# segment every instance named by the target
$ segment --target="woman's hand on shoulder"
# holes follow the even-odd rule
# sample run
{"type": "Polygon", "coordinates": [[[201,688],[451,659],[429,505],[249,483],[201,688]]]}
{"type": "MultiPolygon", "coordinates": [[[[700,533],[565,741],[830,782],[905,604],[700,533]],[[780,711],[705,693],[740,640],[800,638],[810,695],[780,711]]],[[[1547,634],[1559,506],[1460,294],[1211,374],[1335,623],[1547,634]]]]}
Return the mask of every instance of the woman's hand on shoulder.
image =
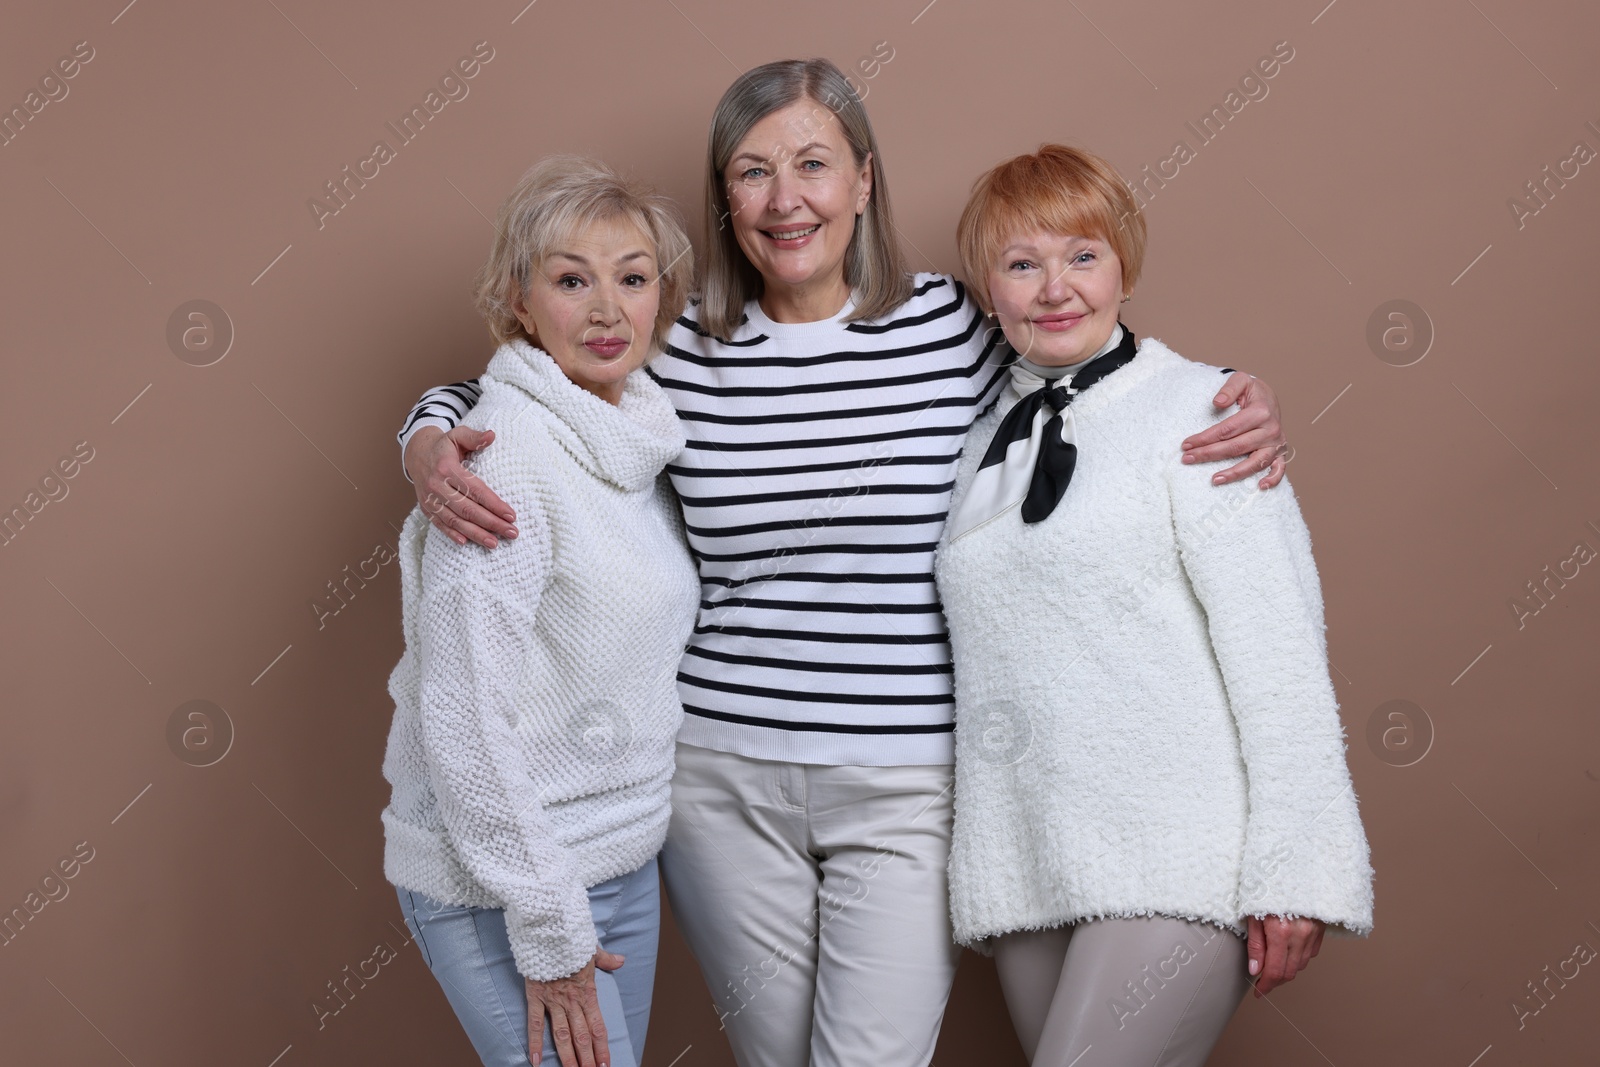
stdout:
{"type": "Polygon", "coordinates": [[[529,1064],[538,1067],[542,1057],[544,1021],[549,1015],[552,1041],[562,1067],[609,1067],[609,1042],[595,983],[595,968],[613,972],[623,965],[625,957],[599,949],[591,960],[572,975],[544,982],[525,979],[529,1064]]]}
{"type": "Polygon", "coordinates": [[[488,485],[463,466],[463,460],[472,453],[488,446],[494,439],[494,431],[457,426],[446,433],[428,425],[417,430],[405,446],[404,463],[416,491],[418,502],[433,524],[460,546],[470,540],[492,550],[498,543],[497,538],[516,538],[515,513],[488,485]]]}
{"type": "Polygon", "coordinates": [[[1249,974],[1255,978],[1254,994],[1258,999],[1276,987],[1291,981],[1320,951],[1326,926],[1322,921],[1310,918],[1289,919],[1279,916],[1267,916],[1264,920],[1250,915],[1247,919],[1247,953],[1249,974]]]}
{"type": "Polygon", "coordinates": [[[1284,476],[1288,447],[1284,436],[1276,394],[1264,381],[1237,370],[1230,376],[1212,402],[1220,411],[1237,403],[1241,409],[1235,414],[1184,440],[1182,461],[1187,464],[1241,458],[1239,462],[1212,477],[1213,484],[1220,485],[1241,480],[1251,474],[1267,471],[1258,484],[1263,490],[1277,485],[1284,476]]]}

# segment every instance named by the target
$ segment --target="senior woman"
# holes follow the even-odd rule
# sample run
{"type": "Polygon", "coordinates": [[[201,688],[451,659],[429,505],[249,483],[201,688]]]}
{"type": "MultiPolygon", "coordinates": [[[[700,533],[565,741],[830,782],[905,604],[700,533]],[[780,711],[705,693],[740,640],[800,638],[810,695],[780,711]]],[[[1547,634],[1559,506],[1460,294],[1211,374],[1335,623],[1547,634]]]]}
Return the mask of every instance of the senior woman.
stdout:
{"type": "MultiPolygon", "coordinates": [[[[684,706],[663,875],[672,911],[703,972],[740,1065],[928,1064],[959,955],[950,937],[946,876],[950,829],[953,722],[949,650],[931,569],[966,431],[1004,383],[1004,349],[958,282],[941,274],[909,274],[899,251],[880,151],[864,109],[841,72],[826,60],[773,62],[744,73],[725,94],[711,121],[707,158],[705,270],[700,298],[671,329],[665,353],[650,369],[677,407],[689,444],[668,470],[681,501],[701,583],[700,614],[677,677],[684,706]]],[[[458,462],[486,438],[453,426],[479,392],[466,381],[426,393],[400,433],[406,468],[434,522],[461,543],[518,543],[512,512],[458,462]]],[[[1227,381],[1218,403],[1255,398],[1240,414],[1188,442],[1197,460],[1249,455],[1219,482],[1267,469],[1266,484],[1281,476],[1280,435],[1270,390],[1241,374],[1227,381]]]]}
{"type": "Polygon", "coordinates": [[[1066,1067],[1094,1048],[1088,1064],[1200,1067],[1255,975],[1258,996],[1291,977],[1317,953],[1327,924],[1364,936],[1372,926],[1372,874],[1327,667],[1322,599],[1308,534],[1292,490],[1212,489],[1170,453],[1171,438],[1213,424],[1214,372],[1147,338],[1139,344],[1117,314],[1139,278],[1147,230],[1127,185],[1103,158],[1051,144],[980,177],[959,225],[959,250],[977,302],[996,317],[1018,359],[1000,403],[974,425],[936,570],[954,652],[957,708],[956,813],[949,875],[955,938],[992,947],[1014,1026],[1033,1067],[1066,1067]]]}
{"type": "Polygon", "coordinates": [[[667,202],[592,161],[560,156],[533,167],[500,209],[492,251],[479,279],[478,304],[500,346],[489,362],[472,423],[497,427],[498,439],[473,461],[519,511],[523,535],[495,551],[457,547],[416,508],[403,526],[400,552],[405,653],[389,679],[396,710],[383,767],[393,795],[385,812],[385,870],[426,960],[485,1065],[536,1063],[638,1067],[650,1005],[659,922],[657,856],[669,819],[673,744],[682,713],[673,676],[695,614],[697,584],[674,502],[658,476],[685,443],[672,403],[642,368],[682,309],[691,275],[689,244],[667,202]]]}

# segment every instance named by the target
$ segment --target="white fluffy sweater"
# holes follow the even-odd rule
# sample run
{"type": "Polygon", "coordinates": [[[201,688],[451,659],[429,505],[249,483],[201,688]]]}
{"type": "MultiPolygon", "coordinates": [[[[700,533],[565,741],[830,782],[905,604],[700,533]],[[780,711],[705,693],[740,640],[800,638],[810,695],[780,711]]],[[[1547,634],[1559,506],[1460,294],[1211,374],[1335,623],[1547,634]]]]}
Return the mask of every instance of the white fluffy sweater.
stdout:
{"type": "MultiPolygon", "coordinates": [[[[1182,465],[1176,441],[1215,422],[1216,372],[1146,338],[1135,359],[1075,399],[1078,465],[1063,500],[1047,519],[1029,527],[1014,508],[940,549],[936,572],[954,649],[957,714],[956,811],[950,869],[951,909],[956,940],[969,945],[1002,933],[1051,927],[1090,918],[1155,914],[1208,921],[1244,933],[1244,916],[1303,915],[1364,936],[1372,927],[1372,874],[1327,661],[1322,597],[1306,527],[1289,482],[1263,492],[1251,481],[1218,488],[1208,480],[1223,464],[1182,465]]],[[[1020,397],[1010,388],[969,436],[955,492],[963,494],[1003,415],[1020,397]]]]}
{"type": "Polygon", "coordinates": [[[451,904],[503,908],[518,972],[545,981],[578,971],[597,949],[586,888],[636,869],[660,849],[669,817],[674,738],[683,716],[674,675],[697,609],[699,586],[682,534],[678,506],[660,471],[685,442],[673,406],[642,370],[629,375],[620,406],[612,406],[570,382],[546,353],[516,340],[494,354],[467,425],[493,428],[497,438],[468,464],[516,510],[520,536],[492,550],[454,544],[414,509],[403,528],[400,551],[405,652],[388,681],[396,707],[383,770],[394,791],[385,812],[385,875],[392,883],[451,904]]]}

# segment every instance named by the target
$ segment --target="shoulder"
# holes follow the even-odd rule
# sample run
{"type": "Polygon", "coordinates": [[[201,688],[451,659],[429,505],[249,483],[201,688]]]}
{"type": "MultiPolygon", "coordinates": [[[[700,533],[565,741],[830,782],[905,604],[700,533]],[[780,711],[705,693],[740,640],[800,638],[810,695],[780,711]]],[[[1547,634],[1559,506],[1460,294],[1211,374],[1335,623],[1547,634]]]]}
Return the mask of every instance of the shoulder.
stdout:
{"type": "Polygon", "coordinates": [[[691,296],[683,311],[669,330],[665,349],[652,362],[665,361],[669,363],[676,358],[687,358],[693,362],[720,355],[736,354],[738,350],[758,346],[769,339],[749,321],[748,316],[744,317],[727,340],[714,336],[700,324],[704,308],[702,298],[697,294],[691,296]]]}
{"type": "Polygon", "coordinates": [[[1161,416],[1162,420],[1185,434],[1196,432],[1226,417],[1233,409],[1217,409],[1211,402],[1227,378],[1218,367],[1191,359],[1179,354],[1159,339],[1145,336],[1139,343],[1137,364],[1142,364],[1142,373],[1136,393],[1140,403],[1161,416]]]}
{"type": "Polygon", "coordinates": [[[913,326],[948,323],[952,329],[963,327],[973,306],[964,286],[957,280],[947,275],[919,271],[911,276],[911,293],[907,299],[880,317],[853,320],[844,327],[848,332],[860,334],[877,334],[913,326]]]}

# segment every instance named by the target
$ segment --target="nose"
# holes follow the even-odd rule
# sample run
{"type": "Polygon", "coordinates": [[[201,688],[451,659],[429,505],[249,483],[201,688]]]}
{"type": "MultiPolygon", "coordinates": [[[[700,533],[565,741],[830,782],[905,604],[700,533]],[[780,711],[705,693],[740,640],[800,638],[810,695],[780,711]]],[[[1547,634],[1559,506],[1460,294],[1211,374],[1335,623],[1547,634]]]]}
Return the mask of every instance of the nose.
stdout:
{"type": "Polygon", "coordinates": [[[590,308],[589,318],[591,325],[608,326],[615,324],[622,318],[621,305],[618,293],[614,283],[607,282],[596,286],[594,299],[590,308]]]}
{"type": "Polygon", "coordinates": [[[1067,302],[1072,294],[1072,289],[1069,283],[1065,267],[1051,266],[1046,275],[1043,296],[1044,301],[1049,304],[1061,304],[1067,302]]]}
{"type": "Polygon", "coordinates": [[[801,199],[797,178],[785,167],[780,167],[771,181],[768,202],[769,213],[781,216],[791,214],[800,207],[801,199]]]}

